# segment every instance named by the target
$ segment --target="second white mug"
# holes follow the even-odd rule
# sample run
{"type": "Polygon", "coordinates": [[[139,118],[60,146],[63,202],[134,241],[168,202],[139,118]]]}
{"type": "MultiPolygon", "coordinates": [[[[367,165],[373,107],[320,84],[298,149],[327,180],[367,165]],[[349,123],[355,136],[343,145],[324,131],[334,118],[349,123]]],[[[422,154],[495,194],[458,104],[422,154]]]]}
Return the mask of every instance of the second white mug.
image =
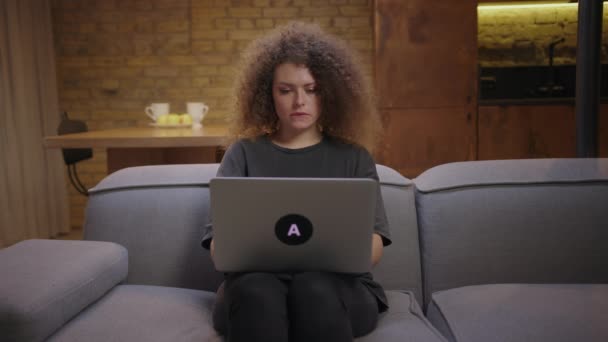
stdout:
{"type": "Polygon", "coordinates": [[[192,118],[192,120],[194,124],[200,124],[209,110],[209,107],[202,102],[188,102],[186,103],[187,107],[187,111],[188,113],[192,118]]]}

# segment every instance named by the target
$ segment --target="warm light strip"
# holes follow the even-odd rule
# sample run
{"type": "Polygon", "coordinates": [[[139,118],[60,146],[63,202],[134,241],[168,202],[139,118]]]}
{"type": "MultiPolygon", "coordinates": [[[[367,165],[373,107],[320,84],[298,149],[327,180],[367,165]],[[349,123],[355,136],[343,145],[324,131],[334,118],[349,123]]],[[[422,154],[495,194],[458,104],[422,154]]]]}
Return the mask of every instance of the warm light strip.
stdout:
{"type": "Polygon", "coordinates": [[[548,8],[571,7],[577,7],[579,3],[542,3],[538,4],[510,4],[506,5],[492,4],[478,4],[478,10],[490,10],[511,9],[527,9],[534,8],[538,9],[543,8],[548,8]]]}

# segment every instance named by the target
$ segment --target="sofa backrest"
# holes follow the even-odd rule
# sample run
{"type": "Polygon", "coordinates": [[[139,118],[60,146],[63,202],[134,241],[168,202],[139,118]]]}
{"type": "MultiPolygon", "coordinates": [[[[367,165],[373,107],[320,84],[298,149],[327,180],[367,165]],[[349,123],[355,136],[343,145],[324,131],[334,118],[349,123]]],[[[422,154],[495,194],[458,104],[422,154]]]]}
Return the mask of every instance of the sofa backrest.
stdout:
{"type": "Polygon", "coordinates": [[[425,304],[433,292],[469,285],[499,283],[608,283],[608,159],[537,159],[530,160],[475,161],[446,164],[428,170],[415,179],[417,216],[420,232],[425,304]]]}
{"type": "MultiPolygon", "coordinates": [[[[209,254],[200,244],[204,225],[208,218],[209,180],[216,175],[218,164],[189,164],[185,165],[164,165],[135,167],[120,170],[106,177],[91,190],[87,208],[84,236],[86,240],[112,241],[126,247],[129,253],[129,270],[127,283],[157,285],[210,290],[215,290],[221,281],[222,275],[214,270],[209,254]]],[[[374,270],[374,276],[387,289],[411,290],[421,299],[420,265],[414,196],[412,183],[392,169],[378,165],[381,187],[393,240],[393,245],[385,249],[382,261],[374,270]]]]}

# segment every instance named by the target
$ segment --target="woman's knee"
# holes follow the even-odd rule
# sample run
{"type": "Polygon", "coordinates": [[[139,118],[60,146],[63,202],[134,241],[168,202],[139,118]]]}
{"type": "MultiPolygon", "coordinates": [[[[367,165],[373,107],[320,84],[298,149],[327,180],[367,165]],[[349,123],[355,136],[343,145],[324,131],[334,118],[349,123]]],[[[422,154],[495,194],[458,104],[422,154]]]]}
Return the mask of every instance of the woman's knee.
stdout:
{"type": "Polygon", "coordinates": [[[269,273],[247,273],[227,279],[225,291],[226,300],[229,302],[237,302],[241,303],[246,302],[271,304],[273,302],[281,301],[281,294],[286,295],[286,285],[274,275],[269,273]]]}
{"type": "Polygon", "coordinates": [[[220,334],[228,336],[228,340],[241,341],[286,341],[288,332],[286,301],[287,286],[273,274],[263,273],[248,273],[244,274],[232,274],[226,277],[223,298],[218,298],[218,305],[214,314],[214,327],[220,334]]]}
{"type": "Polygon", "coordinates": [[[316,272],[307,272],[294,275],[289,290],[289,296],[290,304],[302,308],[310,307],[317,310],[329,311],[335,314],[335,311],[342,312],[346,309],[342,300],[335,275],[330,273],[316,272]]]}
{"type": "MultiPolygon", "coordinates": [[[[354,279],[330,273],[303,273],[294,277],[289,294],[290,312],[296,315],[291,317],[300,332],[315,334],[322,333],[324,331],[329,333],[333,332],[342,336],[362,336],[372,331],[376,326],[378,319],[378,315],[376,299],[365,287],[354,279]],[[328,321],[326,317],[333,317],[328,321]]],[[[332,337],[337,341],[343,339],[336,337],[332,337]]]]}
{"type": "Polygon", "coordinates": [[[297,342],[302,341],[352,341],[352,333],[347,311],[336,282],[335,276],[331,274],[310,272],[294,275],[289,291],[288,297],[289,301],[290,323],[292,340],[297,342]]]}

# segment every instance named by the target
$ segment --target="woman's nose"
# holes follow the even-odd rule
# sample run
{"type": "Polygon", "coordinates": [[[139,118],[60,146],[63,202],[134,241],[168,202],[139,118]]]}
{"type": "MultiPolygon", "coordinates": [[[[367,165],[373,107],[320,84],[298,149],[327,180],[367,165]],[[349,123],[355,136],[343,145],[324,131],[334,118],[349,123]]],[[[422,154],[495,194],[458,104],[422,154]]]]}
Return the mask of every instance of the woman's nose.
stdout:
{"type": "Polygon", "coordinates": [[[301,90],[297,90],[295,93],[294,106],[296,107],[300,107],[304,105],[306,100],[305,98],[306,96],[305,92],[301,90]]]}

